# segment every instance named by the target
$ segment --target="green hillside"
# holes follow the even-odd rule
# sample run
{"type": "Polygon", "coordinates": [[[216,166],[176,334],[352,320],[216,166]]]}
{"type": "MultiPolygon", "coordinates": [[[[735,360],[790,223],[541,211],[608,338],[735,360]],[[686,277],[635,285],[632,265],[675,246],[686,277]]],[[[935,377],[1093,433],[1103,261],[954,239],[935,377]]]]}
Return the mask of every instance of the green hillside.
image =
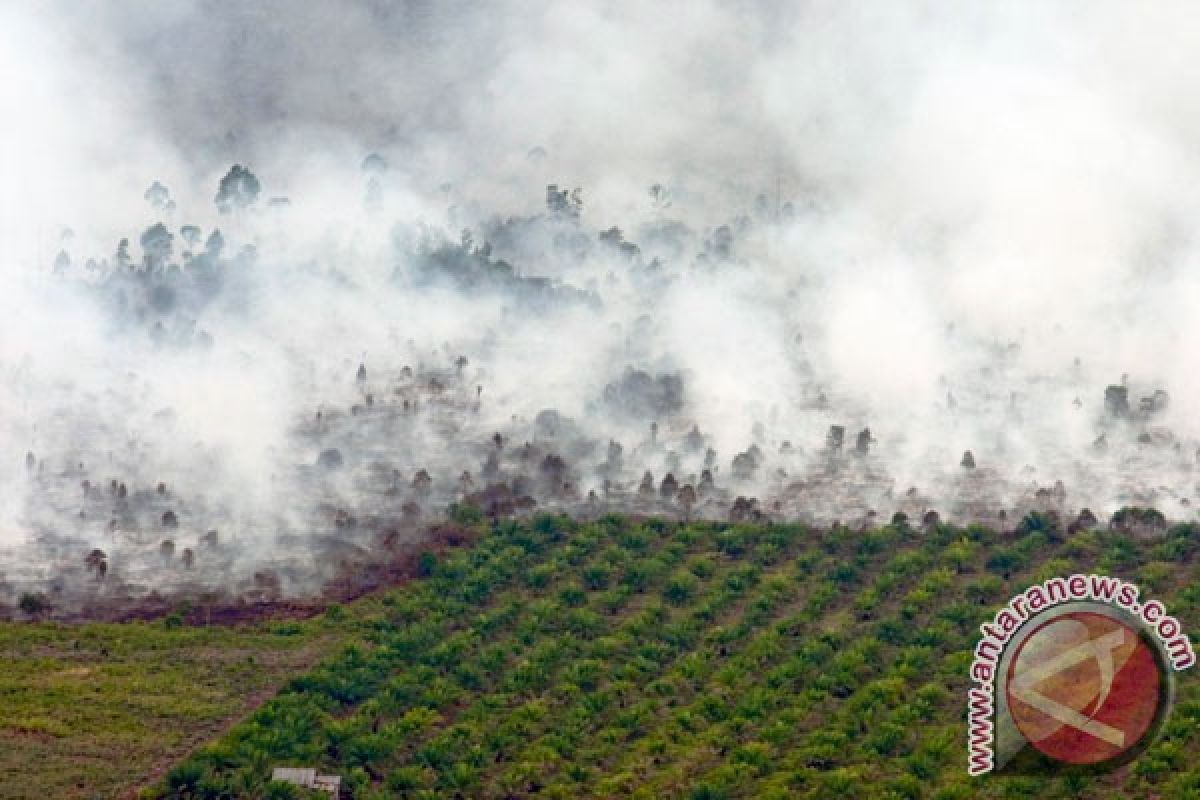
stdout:
{"type": "Polygon", "coordinates": [[[686,798],[853,797],[1200,797],[1198,762],[1200,699],[1190,673],[1181,677],[1179,702],[1164,737],[1131,766],[1103,777],[966,777],[964,732],[966,673],[977,629],[1013,591],[1053,575],[1093,569],[1136,581],[1190,626],[1200,619],[1194,565],[1200,530],[1182,525],[1154,543],[1104,531],[1062,535],[1040,517],[1027,520],[1023,533],[1004,535],[980,528],[886,526],[875,531],[642,520],[614,516],[587,523],[553,516],[489,525],[468,508],[456,516],[476,545],[421,561],[426,577],[364,603],[330,612],[353,639],[217,741],[172,770],[155,797],[290,797],[299,791],[267,780],[275,765],[312,766],[344,776],[355,797],[682,797],[686,798]]]}

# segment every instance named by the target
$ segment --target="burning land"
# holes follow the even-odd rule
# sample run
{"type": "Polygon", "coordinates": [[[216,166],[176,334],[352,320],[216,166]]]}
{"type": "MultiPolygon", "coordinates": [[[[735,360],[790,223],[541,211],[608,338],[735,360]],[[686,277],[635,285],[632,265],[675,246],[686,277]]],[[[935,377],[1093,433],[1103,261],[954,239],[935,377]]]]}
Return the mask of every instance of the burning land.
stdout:
{"type": "MultiPolygon", "coordinates": [[[[1200,441],[1178,421],[1167,386],[1137,376],[1101,374],[1079,356],[1041,372],[1023,354],[1029,342],[974,340],[947,327],[960,361],[927,378],[924,404],[907,397],[900,408],[871,405],[840,369],[831,330],[814,312],[829,289],[820,273],[799,273],[775,287],[749,284],[754,266],[806,223],[758,208],[700,235],[660,211],[632,235],[584,223],[581,194],[549,186],[543,211],[523,217],[487,217],[455,239],[425,226],[392,225],[372,249],[359,242],[334,248],[330,263],[294,263],[296,244],[281,236],[287,208],[255,211],[252,195],[233,226],[258,232],[234,252],[219,229],[153,224],[141,235],[139,260],[123,238],[110,258],[72,257],[66,244],[34,292],[45,302],[63,303],[90,324],[80,365],[57,372],[59,338],[38,342],[50,366],[30,354],[4,366],[13,415],[7,420],[6,535],[0,550],[0,612],[9,618],[121,619],[166,613],[183,603],[234,619],[261,613],[299,614],[413,574],[416,555],[442,536],[462,508],[494,520],[552,510],[588,520],[614,512],[689,519],[870,528],[886,522],[982,524],[1008,531],[1032,524],[1067,531],[1110,525],[1146,537],[1193,518],[1200,441]],[[713,292],[729,292],[729,308],[712,306],[713,292]],[[371,264],[352,276],[344,263],[371,264]]],[[[259,181],[238,165],[220,182],[219,204],[233,179],[259,181]]]]}
{"type": "MultiPolygon", "coordinates": [[[[1200,605],[1200,238],[1200,65],[1194,4],[1062,3],[534,3],[403,0],[97,3],[0,3],[0,244],[0,798],[599,797],[1196,797],[1200,691],[1183,676],[1146,690],[1150,656],[1121,635],[1148,717],[1112,772],[1073,770],[967,776],[961,755],[984,732],[1008,741],[1005,703],[979,706],[992,727],[963,724],[972,648],[1004,602],[1053,575],[1104,574],[1166,604],[1163,626],[1195,632],[1200,605]]],[[[1012,669],[1067,642],[1078,654],[1075,625],[1013,639],[1012,669]]],[[[1106,688],[1067,718],[1091,725],[1128,693],[1106,688]]],[[[1098,687],[1118,669],[1095,654],[1098,687]]]]}
{"type": "MultiPolygon", "coordinates": [[[[1115,61],[1104,41],[1124,24],[1097,13],[1078,50],[1030,44],[1027,20],[1014,10],[982,14],[961,48],[930,47],[961,27],[953,13],[880,12],[886,23],[831,9],[604,14],[585,8],[519,12],[350,2],[334,24],[318,8],[254,4],[213,14],[184,2],[135,16],[116,7],[4,9],[0,23],[16,81],[3,89],[19,123],[5,129],[0,289],[0,616],[19,620],[140,617],[188,604],[234,614],[348,598],[407,573],[434,531],[468,507],[491,520],[557,511],[588,520],[608,513],[862,529],[887,522],[984,524],[997,529],[1114,527],[1148,537],[1195,517],[1200,426],[1193,226],[1200,206],[1188,168],[1195,116],[1179,105],[1185,92],[1136,47],[1115,61]]],[[[1138,18],[1168,40],[1189,28],[1164,16],[1138,18]]]]}

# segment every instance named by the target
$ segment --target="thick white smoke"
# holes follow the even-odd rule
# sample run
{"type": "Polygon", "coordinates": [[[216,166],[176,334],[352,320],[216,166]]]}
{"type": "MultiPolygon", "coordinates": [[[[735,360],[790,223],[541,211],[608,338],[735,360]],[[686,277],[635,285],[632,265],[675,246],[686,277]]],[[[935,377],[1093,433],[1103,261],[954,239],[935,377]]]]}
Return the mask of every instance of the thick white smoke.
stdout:
{"type": "Polygon", "coordinates": [[[133,594],[155,585],[253,581],[269,568],[284,574],[284,591],[306,591],[338,570],[337,557],[294,544],[324,535],[360,548],[374,540],[346,533],[346,514],[374,535],[392,526],[406,500],[420,501],[419,519],[484,485],[492,433],[510,438],[493,478],[533,480],[539,504],[577,508],[609,480],[609,507],[633,507],[642,471],[698,484],[707,465],[721,488],[699,512],[723,516],[735,494],[756,495],[767,514],[838,519],[935,507],[965,519],[1034,506],[1034,491],[1065,483],[1064,511],[1154,502],[1172,517],[1191,518],[1197,443],[1196,256],[1189,223],[1200,211],[1200,100],[1193,95],[1198,12],[1189,4],[1017,3],[977,9],[947,2],[909,5],[779,4],[292,3],[193,2],[0,6],[0,73],[21,78],[0,82],[0,241],[0,574],[9,591],[78,578],[88,548],[101,548],[133,594]],[[210,525],[229,546],[202,579],[157,556],[164,537],[197,553],[210,525]],[[248,165],[263,183],[253,207],[219,215],[212,198],[233,163],[248,165]],[[144,231],[161,221],[172,235],[173,277],[137,283],[144,231]],[[871,457],[847,461],[824,450],[830,425],[846,426],[846,451],[869,426],[871,457]],[[1104,387],[1126,381],[1133,419],[1115,422],[1104,410],[1104,387]],[[326,473],[314,465],[327,449],[342,452],[346,469],[326,473]],[[204,293],[203,263],[221,264],[220,288],[204,293]],[[1138,402],[1161,387],[1171,403],[1142,413],[1138,402]],[[226,247],[204,263],[205,240],[218,227],[226,247]],[[131,511],[117,508],[112,480],[129,483],[131,511]],[[170,205],[142,197],[156,180],[170,191],[170,205]],[[760,455],[748,473],[733,460],[754,445],[760,455]],[[431,495],[413,488],[418,469],[432,473],[431,495]],[[623,461],[605,455],[610,438],[623,445],[623,461]],[[161,528],[165,510],[180,515],[179,527],[161,528]],[[117,263],[122,237],[134,266],[117,263]],[[958,467],[969,448],[979,471],[958,467]],[[565,472],[542,460],[562,454],[565,472]]]}

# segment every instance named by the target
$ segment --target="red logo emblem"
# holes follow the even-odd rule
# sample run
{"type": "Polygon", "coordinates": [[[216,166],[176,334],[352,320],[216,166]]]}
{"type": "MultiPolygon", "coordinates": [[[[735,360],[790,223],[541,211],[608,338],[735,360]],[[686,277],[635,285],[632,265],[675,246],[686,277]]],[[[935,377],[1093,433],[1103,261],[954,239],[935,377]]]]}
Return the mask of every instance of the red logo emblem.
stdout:
{"type": "Polygon", "coordinates": [[[1010,715],[1026,740],[1048,757],[1074,764],[1095,764],[1113,759],[1135,747],[1149,731],[1162,705],[1165,679],[1153,652],[1134,629],[1111,617],[1091,612],[1071,612],[1056,617],[1034,630],[1021,644],[1010,664],[1006,691],[1010,715]]]}

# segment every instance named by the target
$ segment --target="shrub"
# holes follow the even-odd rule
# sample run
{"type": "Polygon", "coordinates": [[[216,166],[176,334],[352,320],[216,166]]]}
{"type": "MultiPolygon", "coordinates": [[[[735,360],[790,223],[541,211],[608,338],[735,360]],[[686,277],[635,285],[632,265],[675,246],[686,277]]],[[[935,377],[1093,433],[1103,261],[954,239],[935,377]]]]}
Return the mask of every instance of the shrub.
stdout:
{"type": "Polygon", "coordinates": [[[1022,568],[1025,564],[1026,560],[1020,553],[1012,549],[1003,549],[995,552],[987,561],[985,566],[989,571],[1002,575],[1007,578],[1011,573],[1022,568]]]}
{"type": "Polygon", "coordinates": [[[467,526],[477,525],[483,521],[483,515],[481,510],[477,507],[472,505],[455,503],[448,508],[448,515],[452,520],[460,525],[467,526]]]}
{"type": "Polygon", "coordinates": [[[423,578],[428,578],[434,574],[438,565],[438,558],[433,552],[427,551],[422,551],[417,558],[417,575],[423,578]]]}
{"type": "Polygon", "coordinates": [[[30,615],[40,613],[51,608],[45,594],[26,592],[20,595],[18,601],[18,608],[23,612],[30,615]]]}
{"type": "Polygon", "coordinates": [[[854,583],[858,578],[858,571],[853,565],[846,563],[840,563],[829,574],[830,579],[836,583],[844,585],[854,583]]]}
{"type": "Polygon", "coordinates": [[[607,567],[600,565],[594,565],[586,568],[583,573],[583,580],[588,589],[595,591],[604,589],[608,587],[611,572],[607,567]]]}
{"type": "Polygon", "coordinates": [[[560,601],[566,606],[574,608],[581,606],[586,602],[587,597],[585,591],[577,584],[570,584],[562,589],[559,594],[560,601]]]}
{"type": "Polygon", "coordinates": [[[1025,515],[1016,527],[1016,532],[1021,535],[1026,535],[1037,532],[1042,533],[1052,538],[1059,532],[1059,520],[1056,514],[1032,511],[1025,515]]]}
{"type": "Polygon", "coordinates": [[[689,572],[680,572],[674,574],[670,579],[663,593],[667,600],[676,605],[683,605],[691,599],[695,591],[697,584],[695,577],[689,572]]]}
{"type": "Polygon", "coordinates": [[[185,796],[194,791],[204,776],[204,768],[194,762],[186,762],[170,770],[167,777],[167,786],[178,796],[185,796]]]}

